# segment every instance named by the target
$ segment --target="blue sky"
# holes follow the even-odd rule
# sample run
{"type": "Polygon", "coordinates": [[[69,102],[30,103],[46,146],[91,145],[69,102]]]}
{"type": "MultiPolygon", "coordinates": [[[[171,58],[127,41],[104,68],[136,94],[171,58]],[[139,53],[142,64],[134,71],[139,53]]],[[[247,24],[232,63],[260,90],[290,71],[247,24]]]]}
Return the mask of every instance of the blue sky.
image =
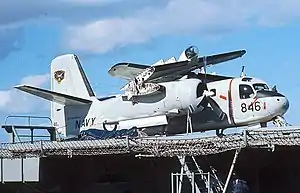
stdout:
{"type": "MultiPolygon", "coordinates": [[[[10,114],[18,114],[49,115],[49,103],[31,96],[15,91],[12,87],[23,82],[46,88],[49,88],[49,65],[51,60],[58,55],[68,53],[74,53],[78,55],[97,95],[117,94],[124,81],[109,76],[107,72],[110,66],[118,62],[127,61],[150,64],[160,59],[167,59],[173,56],[178,57],[182,50],[191,45],[197,45],[200,54],[211,54],[241,49],[246,49],[247,53],[243,58],[216,66],[208,70],[227,75],[239,75],[242,65],[246,65],[246,74],[264,79],[272,86],[276,84],[279,91],[287,96],[291,104],[286,119],[293,125],[300,124],[297,114],[300,104],[297,99],[300,85],[299,75],[300,67],[298,56],[300,39],[300,2],[296,0],[266,0],[262,2],[255,0],[248,1],[230,0],[226,1],[216,0],[208,1],[200,0],[66,0],[47,1],[33,0],[20,1],[13,0],[0,3],[0,66],[3,73],[0,83],[0,121],[4,122],[5,117],[10,114]]],[[[0,131],[0,138],[5,139],[5,134],[0,131]]]]}

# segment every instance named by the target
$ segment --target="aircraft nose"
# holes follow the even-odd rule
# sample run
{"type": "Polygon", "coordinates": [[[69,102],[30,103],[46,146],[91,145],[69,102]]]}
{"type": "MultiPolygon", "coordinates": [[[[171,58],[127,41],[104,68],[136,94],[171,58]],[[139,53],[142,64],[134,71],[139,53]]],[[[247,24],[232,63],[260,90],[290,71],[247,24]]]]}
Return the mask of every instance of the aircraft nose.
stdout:
{"type": "Polygon", "coordinates": [[[283,96],[282,97],[278,97],[276,100],[277,104],[277,113],[280,115],[282,115],[286,113],[289,108],[289,102],[287,98],[288,97],[283,96]]]}
{"type": "Polygon", "coordinates": [[[285,113],[289,108],[289,102],[287,98],[285,97],[284,96],[283,103],[283,110],[285,110],[285,113]]]}
{"type": "Polygon", "coordinates": [[[281,116],[286,113],[289,108],[289,102],[286,96],[278,92],[272,91],[261,90],[257,92],[257,98],[269,98],[267,99],[271,101],[269,112],[272,116],[281,116]]]}

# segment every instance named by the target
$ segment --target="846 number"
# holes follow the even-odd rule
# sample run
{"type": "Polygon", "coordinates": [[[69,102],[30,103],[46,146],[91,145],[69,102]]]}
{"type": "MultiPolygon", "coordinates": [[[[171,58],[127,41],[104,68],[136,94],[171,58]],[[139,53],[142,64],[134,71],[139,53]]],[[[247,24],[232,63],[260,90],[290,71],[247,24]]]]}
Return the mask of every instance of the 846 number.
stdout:
{"type": "Polygon", "coordinates": [[[248,110],[251,111],[260,111],[261,109],[260,103],[258,102],[253,102],[255,103],[251,103],[247,108],[247,104],[246,103],[242,103],[241,106],[241,111],[244,113],[248,111],[248,110]]]}

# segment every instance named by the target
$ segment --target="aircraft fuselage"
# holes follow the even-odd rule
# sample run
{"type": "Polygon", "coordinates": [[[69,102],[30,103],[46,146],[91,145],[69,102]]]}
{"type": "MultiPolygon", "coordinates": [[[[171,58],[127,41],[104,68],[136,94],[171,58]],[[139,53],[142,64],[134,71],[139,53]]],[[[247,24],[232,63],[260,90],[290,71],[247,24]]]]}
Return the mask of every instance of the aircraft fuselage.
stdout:
{"type": "MultiPolygon", "coordinates": [[[[127,129],[134,127],[142,128],[147,127],[168,125],[168,115],[174,114],[178,115],[183,112],[187,111],[190,105],[195,105],[202,96],[197,96],[197,86],[202,82],[197,79],[186,79],[184,80],[161,83],[164,88],[165,89],[155,95],[147,96],[139,96],[134,98],[134,103],[132,100],[128,100],[126,96],[120,95],[113,96],[103,100],[92,97],[93,102],[89,105],[71,106],[65,106],[64,111],[56,112],[56,116],[63,117],[66,113],[66,126],[68,131],[67,135],[74,135],[80,131],[78,130],[85,130],[90,128],[94,128],[106,130],[127,129]],[[57,114],[61,112],[61,116],[57,114]]],[[[63,125],[56,125],[57,127],[61,127],[63,125]]]]}
{"type": "Polygon", "coordinates": [[[133,127],[142,128],[146,128],[146,133],[151,134],[175,134],[185,132],[186,128],[186,113],[190,105],[197,109],[191,115],[194,131],[202,131],[228,128],[233,127],[265,122],[269,121],[278,115],[281,116],[287,111],[289,105],[286,97],[279,93],[270,90],[266,83],[262,80],[250,78],[235,78],[207,83],[208,89],[215,93],[211,98],[210,103],[204,103],[205,107],[197,108],[198,103],[203,97],[200,89],[202,82],[197,79],[187,79],[171,82],[159,83],[165,87],[165,90],[157,94],[150,96],[136,97],[136,104],[121,95],[114,96],[104,100],[93,98],[93,102],[90,106],[86,106],[85,112],[82,107],[75,106],[75,107],[70,106],[68,115],[66,125],[74,129],[69,129],[67,135],[74,135],[83,130],[94,128],[105,130],[129,129],[133,127]],[[176,113],[171,110],[178,110],[176,113]],[[264,90],[259,90],[261,86],[264,90]]]}

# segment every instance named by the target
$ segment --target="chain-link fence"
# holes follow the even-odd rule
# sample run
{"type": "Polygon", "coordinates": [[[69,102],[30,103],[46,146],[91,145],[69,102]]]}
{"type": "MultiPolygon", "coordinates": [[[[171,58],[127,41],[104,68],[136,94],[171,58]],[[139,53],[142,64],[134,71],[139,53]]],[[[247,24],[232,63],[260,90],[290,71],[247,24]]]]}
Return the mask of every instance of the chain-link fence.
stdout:
{"type": "Polygon", "coordinates": [[[248,130],[238,133],[229,134],[222,137],[213,136],[209,137],[179,138],[174,139],[170,138],[155,137],[151,138],[132,138],[126,137],[122,139],[93,140],[79,141],[64,141],[60,142],[56,141],[43,141],[12,143],[4,143],[0,144],[0,157],[5,158],[28,157],[36,157],[62,155],[66,156],[79,155],[89,155],[122,154],[132,153],[136,154],[140,153],[155,156],[162,156],[167,157],[181,155],[191,156],[215,154],[240,148],[251,147],[263,147],[286,146],[296,146],[300,145],[300,128],[294,127],[284,127],[286,128],[281,128],[254,130],[248,130]]]}

